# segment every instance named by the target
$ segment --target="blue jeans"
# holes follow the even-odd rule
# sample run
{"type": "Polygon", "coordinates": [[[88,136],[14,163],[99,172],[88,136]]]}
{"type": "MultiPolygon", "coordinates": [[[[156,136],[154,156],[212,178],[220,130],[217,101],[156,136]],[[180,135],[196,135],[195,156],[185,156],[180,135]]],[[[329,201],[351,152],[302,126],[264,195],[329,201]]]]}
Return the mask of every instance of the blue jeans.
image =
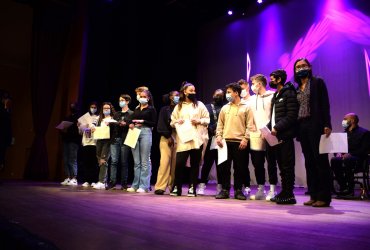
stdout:
{"type": "Polygon", "coordinates": [[[136,146],[132,151],[134,160],[134,179],[132,185],[132,187],[136,189],[141,188],[145,190],[148,190],[150,186],[150,181],[151,173],[150,175],[151,170],[150,155],[152,143],[152,129],[148,127],[142,127],[136,146]]]}
{"type": "Polygon", "coordinates": [[[119,161],[120,158],[121,160],[121,184],[123,185],[127,185],[128,173],[128,166],[129,168],[128,158],[130,151],[130,147],[124,144],[122,144],[122,138],[115,138],[111,144],[110,146],[111,158],[110,180],[110,182],[114,183],[115,184],[117,180],[117,169],[119,161]]]}
{"type": "Polygon", "coordinates": [[[73,178],[77,176],[77,154],[79,146],[79,145],[73,142],[64,142],[63,145],[63,153],[64,167],[65,173],[68,177],[73,178]]]}

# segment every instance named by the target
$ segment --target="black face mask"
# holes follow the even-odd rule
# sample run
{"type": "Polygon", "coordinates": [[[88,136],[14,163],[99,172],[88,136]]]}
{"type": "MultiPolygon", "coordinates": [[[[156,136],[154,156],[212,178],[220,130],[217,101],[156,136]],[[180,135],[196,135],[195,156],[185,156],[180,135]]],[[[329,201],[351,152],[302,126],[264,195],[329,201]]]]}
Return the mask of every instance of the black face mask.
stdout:
{"type": "Polygon", "coordinates": [[[192,101],[194,101],[196,97],[196,94],[192,93],[190,93],[186,96],[192,101]]]}
{"type": "Polygon", "coordinates": [[[302,70],[301,70],[296,73],[299,78],[306,78],[309,74],[309,69],[304,69],[302,70]]]}
{"type": "Polygon", "coordinates": [[[217,96],[212,98],[214,99],[213,100],[215,104],[220,106],[221,105],[223,104],[223,97],[217,96]]]}
{"type": "Polygon", "coordinates": [[[277,83],[273,81],[270,81],[269,84],[270,88],[275,89],[277,89],[277,83]]]}

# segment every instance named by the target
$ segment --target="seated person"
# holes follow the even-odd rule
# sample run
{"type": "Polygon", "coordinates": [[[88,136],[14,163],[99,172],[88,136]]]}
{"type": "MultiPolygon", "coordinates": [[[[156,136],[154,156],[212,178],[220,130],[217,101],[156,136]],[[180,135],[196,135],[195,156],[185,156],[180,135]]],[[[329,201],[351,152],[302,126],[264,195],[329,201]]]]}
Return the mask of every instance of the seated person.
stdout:
{"type": "Polygon", "coordinates": [[[344,153],[336,154],[336,156],[331,159],[331,166],[335,177],[340,187],[340,195],[353,195],[354,189],[354,173],[362,171],[362,165],[364,160],[367,160],[369,148],[370,135],[369,131],[363,128],[358,125],[359,119],[357,115],[353,113],[345,114],[342,124],[343,128],[344,128],[348,138],[348,153],[344,153]]]}

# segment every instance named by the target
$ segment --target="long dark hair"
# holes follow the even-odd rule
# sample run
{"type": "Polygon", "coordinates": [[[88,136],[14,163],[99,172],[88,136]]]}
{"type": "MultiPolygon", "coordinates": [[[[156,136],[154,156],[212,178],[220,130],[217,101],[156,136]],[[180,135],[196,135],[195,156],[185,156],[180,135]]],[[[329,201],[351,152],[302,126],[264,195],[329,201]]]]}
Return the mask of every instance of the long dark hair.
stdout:
{"type": "Polygon", "coordinates": [[[110,107],[110,116],[113,117],[115,113],[115,111],[114,106],[110,103],[112,102],[103,102],[103,104],[102,104],[100,109],[99,116],[98,124],[101,124],[101,122],[104,118],[103,110],[104,106],[105,105],[109,105],[110,107]]]}
{"type": "Polygon", "coordinates": [[[296,65],[299,61],[305,61],[310,68],[308,78],[312,78],[312,67],[309,61],[305,58],[300,58],[296,60],[293,67],[294,76],[294,80],[299,86],[303,83],[301,83],[301,79],[298,77],[295,69],[296,65]]]}
{"type": "MultiPolygon", "coordinates": [[[[182,85],[179,92],[180,92],[180,96],[178,106],[180,111],[182,107],[182,103],[186,100],[186,96],[185,96],[184,92],[187,88],[191,86],[196,87],[193,84],[185,81],[182,84],[182,85]]],[[[196,98],[196,97],[192,100],[191,100],[193,104],[193,107],[197,107],[198,102],[196,98]]]]}

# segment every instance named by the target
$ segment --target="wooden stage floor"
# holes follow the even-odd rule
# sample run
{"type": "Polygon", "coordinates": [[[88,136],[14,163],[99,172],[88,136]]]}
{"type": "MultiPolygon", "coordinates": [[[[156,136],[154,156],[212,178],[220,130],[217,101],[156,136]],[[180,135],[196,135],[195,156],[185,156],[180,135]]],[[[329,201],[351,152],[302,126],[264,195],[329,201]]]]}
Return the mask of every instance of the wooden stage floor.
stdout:
{"type": "MultiPolygon", "coordinates": [[[[15,225],[33,235],[49,242],[58,248],[71,250],[102,249],[202,249],[206,250],[223,249],[349,249],[357,250],[370,249],[370,202],[357,200],[338,200],[334,199],[330,208],[315,208],[302,205],[307,199],[303,189],[295,189],[298,205],[280,205],[265,201],[216,200],[213,196],[215,192],[215,184],[206,189],[209,195],[192,198],[184,196],[180,197],[172,197],[167,194],[161,196],[155,195],[151,192],[146,194],[127,193],[120,190],[109,191],[78,187],[62,187],[58,183],[46,182],[7,181],[0,186],[0,221],[15,225]]],[[[183,194],[188,191],[184,187],[183,194]]],[[[20,241],[22,237],[15,238],[20,241]]]]}

